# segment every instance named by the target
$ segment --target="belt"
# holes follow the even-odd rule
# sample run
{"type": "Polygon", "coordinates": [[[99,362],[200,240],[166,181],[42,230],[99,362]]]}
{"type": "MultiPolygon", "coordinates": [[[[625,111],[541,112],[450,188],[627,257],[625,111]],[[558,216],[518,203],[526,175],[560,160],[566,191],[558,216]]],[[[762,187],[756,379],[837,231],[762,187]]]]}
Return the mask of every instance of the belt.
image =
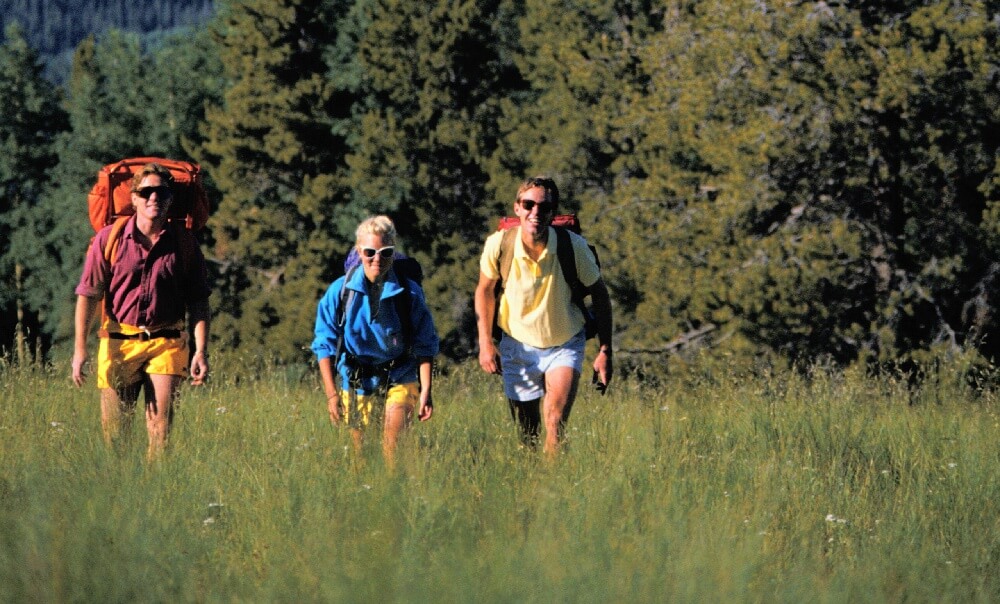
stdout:
{"type": "MultiPolygon", "coordinates": [[[[352,383],[357,383],[361,380],[370,378],[379,375],[383,375],[388,377],[389,372],[401,366],[411,358],[410,352],[408,351],[395,358],[381,364],[376,365],[357,363],[357,358],[353,355],[349,353],[346,354],[346,364],[349,369],[349,381],[352,383]]],[[[388,378],[383,385],[388,385],[388,378]]]]}
{"type": "Polygon", "coordinates": [[[100,337],[105,337],[118,340],[132,340],[147,341],[152,339],[167,338],[179,338],[182,332],[178,329],[163,329],[152,332],[145,330],[132,334],[126,334],[118,332],[107,332],[103,329],[99,334],[100,337]]]}

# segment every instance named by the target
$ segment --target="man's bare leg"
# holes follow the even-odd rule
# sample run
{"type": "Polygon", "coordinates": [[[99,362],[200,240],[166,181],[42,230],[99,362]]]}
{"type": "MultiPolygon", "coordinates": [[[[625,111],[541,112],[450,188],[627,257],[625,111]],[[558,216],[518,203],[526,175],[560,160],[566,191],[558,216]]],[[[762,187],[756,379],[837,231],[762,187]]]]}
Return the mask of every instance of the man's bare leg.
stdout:
{"type": "Polygon", "coordinates": [[[570,367],[557,367],[545,373],[546,393],[543,399],[542,414],[546,430],[544,450],[548,458],[553,459],[558,452],[562,435],[562,431],[568,418],[574,402],[581,374],[570,367]]]}
{"type": "Polygon", "coordinates": [[[100,390],[101,406],[101,419],[102,431],[105,442],[109,447],[117,444],[123,435],[127,437],[131,432],[131,425],[141,384],[137,383],[131,386],[120,388],[104,388],[100,390]]]}
{"type": "Polygon", "coordinates": [[[147,461],[155,461],[161,456],[167,445],[173,417],[173,402],[182,380],[181,376],[165,375],[148,375],[146,379],[146,405],[145,412],[149,444],[147,452],[147,461]]]}

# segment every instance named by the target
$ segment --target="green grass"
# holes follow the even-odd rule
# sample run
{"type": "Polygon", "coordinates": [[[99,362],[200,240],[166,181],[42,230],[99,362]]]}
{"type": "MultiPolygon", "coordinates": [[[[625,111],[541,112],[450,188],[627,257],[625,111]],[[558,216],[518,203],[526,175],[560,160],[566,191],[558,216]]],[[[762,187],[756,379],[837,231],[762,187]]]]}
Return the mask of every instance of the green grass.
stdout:
{"type": "Polygon", "coordinates": [[[1000,600],[1000,423],[995,395],[944,383],[913,395],[897,381],[836,372],[744,378],[687,379],[653,389],[619,381],[605,398],[583,391],[570,421],[566,451],[553,466],[520,447],[496,380],[470,366],[458,368],[436,382],[436,417],[410,431],[395,472],[386,469],[377,438],[370,438],[360,456],[349,451],[349,434],[329,425],[316,377],[305,369],[241,370],[234,359],[217,365],[211,386],[183,390],[168,456],[155,467],[144,464],[145,432],[139,420],[124,451],[106,450],[101,440],[96,389],[73,389],[60,366],[55,373],[0,367],[0,602],[267,601],[619,602],[626,601],[992,602],[1000,600]]]}

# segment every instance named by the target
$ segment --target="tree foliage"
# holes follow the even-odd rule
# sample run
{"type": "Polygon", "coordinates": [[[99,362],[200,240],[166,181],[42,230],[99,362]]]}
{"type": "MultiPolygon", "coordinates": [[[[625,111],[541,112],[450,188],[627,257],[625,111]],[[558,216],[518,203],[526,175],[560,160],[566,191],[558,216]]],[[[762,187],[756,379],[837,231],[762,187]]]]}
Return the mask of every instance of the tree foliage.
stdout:
{"type": "MultiPolygon", "coordinates": [[[[650,326],[668,323],[677,335],[712,325],[714,340],[727,340],[730,347],[770,350],[792,359],[826,356],[844,362],[859,358],[886,360],[937,347],[973,346],[995,355],[984,336],[996,320],[990,316],[996,285],[990,251],[983,243],[986,184],[997,157],[995,21],[982,3],[915,5],[878,21],[863,11],[814,3],[768,9],[759,3],[706,3],[675,12],[671,30],[651,39],[642,63],[653,84],[638,104],[648,125],[638,155],[650,177],[631,181],[619,197],[649,220],[663,220],[664,252],[652,259],[631,259],[628,274],[646,298],[636,306],[635,339],[649,348],[671,336],[650,326]],[[668,269],[665,296],[652,296],[658,289],[640,264],[647,261],[668,269]]],[[[626,241],[637,226],[621,221],[626,241]]]]}
{"type": "Polygon", "coordinates": [[[12,340],[13,321],[21,320],[23,328],[36,336],[42,335],[39,313],[42,309],[36,296],[31,295],[31,286],[38,268],[39,248],[33,223],[33,208],[45,194],[51,182],[49,168],[56,160],[54,140],[68,125],[65,114],[59,106],[59,95],[55,87],[42,77],[42,66],[35,51],[29,47],[19,27],[12,25],[6,29],[5,43],[0,46],[0,97],[6,100],[0,116],[0,308],[5,319],[0,326],[0,348],[12,340]]]}
{"type": "Polygon", "coordinates": [[[467,354],[473,347],[475,329],[470,302],[478,272],[478,255],[484,234],[484,226],[496,219],[495,204],[488,191],[487,161],[500,136],[497,124],[504,99],[524,85],[508,49],[511,33],[507,24],[516,15],[514,5],[504,1],[441,1],[414,3],[395,0],[376,0],[367,5],[365,27],[357,41],[357,68],[362,76],[355,100],[355,135],[347,161],[350,168],[348,182],[355,211],[390,213],[395,219],[406,249],[431,269],[425,284],[446,349],[452,354],[467,354]]]}
{"type": "Polygon", "coordinates": [[[140,4],[126,0],[0,0],[0,30],[12,23],[19,23],[26,38],[50,67],[49,73],[61,80],[61,65],[55,65],[63,55],[72,54],[78,44],[90,36],[99,36],[110,30],[123,30],[140,34],[161,32],[198,25],[208,20],[213,12],[213,0],[149,0],[140,4]]]}
{"type": "MultiPolygon", "coordinates": [[[[316,298],[339,270],[359,219],[376,211],[395,217],[404,249],[422,261],[428,274],[425,286],[448,354],[461,358],[475,346],[470,302],[481,244],[499,215],[510,212],[516,186],[525,176],[548,172],[561,185],[565,210],[580,212],[586,235],[598,246],[617,312],[616,345],[633,366],[657,368],[699,351],[735,362],[816,360],[890,362],[967,349],[995,358],[1000,222],[998,7],[994,1],[813,2],[588,0],[576,2],[337,0],[224,1],[206,34],[151,47],[120,33],[81,43],[66,94],[71,130],[55,146],[59,159],[34,232],[61,276],[78,263],[79,232],[58,217],[74,213],[96,166],[122,155],[158,148],[200,160],[218,187],[207,243],[216,275],[216,339],[224,346],[252,346],[287,359],[306,358],[316,298]],[[137,73],[160,86],[138,85],[137,73]]],[[[39,299],[55,292],[39,283],[39,299]]]]}
{"type": "Polygon", "coordinates": [[[309,341],[315,310],[301,301],[318,299],[336,261],[348,246],[331,219],[345,194],[336,177],[343,159],[343,137],[333,133],[334,89],[325,76],[324,41],[332,38],[333,7],[300,0],[235,0],[223,12],[215,30],[227,84],[221,103],[207,108],[204,144],[199,153],[211,171],[221,193],[218,210],[211,222],[215,241],[214,259],[219,266],[220,278],[215,304],[217,309],[216,332],[227,345],[253,347],[286,359],[295,359],[309,341]]]}

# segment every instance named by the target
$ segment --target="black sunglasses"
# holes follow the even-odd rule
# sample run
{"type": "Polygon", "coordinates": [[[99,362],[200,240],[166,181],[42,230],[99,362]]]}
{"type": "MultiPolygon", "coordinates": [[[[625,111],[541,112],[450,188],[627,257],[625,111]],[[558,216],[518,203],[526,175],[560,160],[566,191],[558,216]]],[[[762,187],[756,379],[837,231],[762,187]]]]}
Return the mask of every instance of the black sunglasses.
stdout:
{"type": "Polygon", "coordinates": [[[141,187],[135,191],[138,196],[147,200],[155,193],[159,198],[170,196],[171,192],[170,187],[165,185],[161,185],[157,186],[153,186],[141,187]]]}
{"type": "Polygon", "coordinates": [[[550,214],[554,209],[554,204],[550,202],[537,202],[533,200],[519,200],[519,203],[526,212],[530,213],[537,205],[539,214],[550,214]]]}

